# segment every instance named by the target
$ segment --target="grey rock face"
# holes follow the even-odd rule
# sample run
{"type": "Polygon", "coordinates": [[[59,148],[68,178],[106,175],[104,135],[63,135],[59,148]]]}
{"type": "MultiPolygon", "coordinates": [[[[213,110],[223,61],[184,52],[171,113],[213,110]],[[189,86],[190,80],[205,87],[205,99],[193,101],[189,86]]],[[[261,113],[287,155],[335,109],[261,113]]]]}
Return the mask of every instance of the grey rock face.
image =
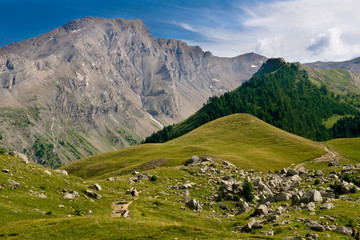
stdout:
{"type": "MultiPolygon", "coordinates": [[[[89,18],[75,20],[42,36],[9,45],[0,49],[0,106],[10,109],[23,109],[24,127],[12,129],[10,121],[1,117],[0,128],[5,130],[2,134],[7,141],[5,145],[22,151],[24,147],[33,152],[32,147],[36,140],[35,135],[42,137],[47,144],[53,144],[58,157],[65,162],[67,156],[72,160],[92,154],[129,146],[167,125],[180,121],[197,111],[208,98],[234,89],[250,78],[260,67],[266,58],[253,53],[231,58],[216,57],[196,46],[190,46],[181,41],[154,38],[140,20],[89,18]],[[79,129],[77,133],[84,141],[80,141],[66,132],[71,129],[79,129]],[[68,144],[73,142],[79,156],[69,151],[68,144]],[[62,139],[58,143],[52,139],[62,139]],[[39,110],[35,106],[42,106],[39,110]]],[[[0,112],[9,111],[0,107],[0,112]]],[[[36,159],[40,164],[44,159],[36,159]]]]}

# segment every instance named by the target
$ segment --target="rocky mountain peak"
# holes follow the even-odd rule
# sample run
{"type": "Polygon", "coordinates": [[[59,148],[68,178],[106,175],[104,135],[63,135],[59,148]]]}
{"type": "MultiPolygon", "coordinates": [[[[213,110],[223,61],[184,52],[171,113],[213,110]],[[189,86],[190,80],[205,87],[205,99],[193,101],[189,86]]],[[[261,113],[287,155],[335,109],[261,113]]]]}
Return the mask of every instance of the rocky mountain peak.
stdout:
{"type": "MultiPolygon", "coordinates": [[[[31,39],[4,47],[0,49],[0,104],[16,112],[20,106],[29,124],[24,124],[23,128],[11,133],[6,131],[0,145],[26,151],[35,156],[35,144],[38,138],[44,146],[51,144],[50,150],[65,162],[93,153],[107,151],[139,142],[143,138],[166,125],[183,120],[200,108],[209,97],[232,90],[251,77],[267,58],[254,54],[230,58],[215,57],[209,52],[204,52],[199,46],[190,46],[186,43],[175,39],[157,39],[152,36],[141,20],[110,19],[86,17],[72,21],[52,31],[31,39]],[[80,135],[70,137],[66,133],[70,129],[80,135]],[[77,152],[69,148],[82,149],[77,152]],[[79,137],[85,138],[80,143],[79,137]]],[[[0,129],[8,129],[11,124],[11,119],[6,120],[0,109],[0,117],[4,120],[0,129]]]]}

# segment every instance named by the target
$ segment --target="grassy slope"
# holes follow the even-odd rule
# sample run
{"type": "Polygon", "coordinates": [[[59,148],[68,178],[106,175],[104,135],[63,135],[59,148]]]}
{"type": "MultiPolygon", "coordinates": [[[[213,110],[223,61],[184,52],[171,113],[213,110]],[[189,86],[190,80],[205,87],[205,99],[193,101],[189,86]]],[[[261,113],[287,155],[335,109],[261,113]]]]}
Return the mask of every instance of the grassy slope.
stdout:
{"type": "Polygon", "coordinates": [[[323,84],[331,91],[337,94],[360,94],[360,90],[358,81],[360,75],[344,69],[318,69],[307,67],[309,66],[302,65],[303,68],[308,72],[310,80],[314,83],[319,86],[323,84]]]}
{"type": "Polygon", "coordinates": [[[102,179],[109,176],[128,173],[134,170],[141,170],[158,166],[175,166],[181,164],[192,155],[210,155],[216,158],[224,159],[229,161],[240,167],[247,169],[252,168],[263,171],[273,170],[288,166],[292,163],[299,163],[319,156],[325,153],[322,147],[317,143],[307,139],[288,133],[263,122],[257,118],[247,114],[237,114],[218,119],[202,126],[183,136],[163,144],[146,144],[88,157],[69,164],[62,167],[71,173],[78,176],[89,179],[102,179]]]}
{"type": "MultiPolygon", "coordinates": [[[[8,169],[10,173],[0,172],[0,183],[7,185],[0,188],[0,239],[131,239],[172,239],[176,237],[187,239],[196,237],[205,238],[210,235],[217,239],[233,239],[236,235],[232,231],[232,221],[224,221],[223,226],[218,226],[218,220],[205,218],[207,212],[195,214],[191,211],[184,211],[179,208],[184,205],[176,202],[184,196],[179,196],[169,203],[163,199],[167,196],[158,197],[159,206],[154,206],[154,196],[167,189],[167,178],[160,179],[155,183],[147,181],[136,188],[141,190],[146,189],[151,189],[141,194],[138,200],[130,206],[132,220],[121,218],[110,218],[111,204],[115,200],[130,201],[132,197],[124,194],[130,187],[127,180],[129,176],[125,176],[119,181],[114,182],[104,181],[97,181],[104,188],[99,193],[104,197],[99,200],[92,200],[84,196],[83,192],[87,187],[95,182],[87,181],[71,176],[65,176],[51,171],[53,175],[48,175],[43,167],[35,164],[24,164],[20,160],[0,153],[0,169],[8,169]],[[78,191],[81,196],[72,200],[62,199],[63,189],[78,191]],[[7,179],[18,181],[22,185],[15,189],[11,189],[7,179]],[[44,193],[48,198],[39,198],[39,193],[44,193]],[[78,216],[77,212],[84,215],[78,216]],[[64,205],[63,209],[58,205],[64,205]],[[92,209],[92,213],[87,212],[92,209]]],[[[189,173],[172,169],[164,168],[158,174],[181,178],[190,176],[189,173]]]]}
{"type": "Polygon", "coordinates": [[[340,139],[334,139],[326,142],[326,146],[327,145],[332,148],[339,153],[340,153],[343,158],[350,163],[360,163],[360,156],[359,152],[360,148],[360,138],[342,138],[340,139]]]}

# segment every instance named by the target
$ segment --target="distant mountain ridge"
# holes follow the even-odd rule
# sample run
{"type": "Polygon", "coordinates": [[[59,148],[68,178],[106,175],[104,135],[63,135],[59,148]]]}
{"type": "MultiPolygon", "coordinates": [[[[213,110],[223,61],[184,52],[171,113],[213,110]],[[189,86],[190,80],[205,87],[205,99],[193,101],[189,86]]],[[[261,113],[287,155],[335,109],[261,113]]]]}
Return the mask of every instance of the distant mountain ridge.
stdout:
{"type": "Polygon", "coordinates": [[[108,19],[87,17],[73,21],[46,34],[18,43],[14,43],[0,49],[0,146],[23,152],[38,162],[54,167],[91,154],[108,151],[138,143],[144,137],[166,125],[181,121],[200,108],[209,96],[218,95],[235,88],[253,75],[267,58],[253,53],[241,55],[234,58],[222,58],[213,56],[210,52],[205,52],[199,47],[192,47],[181,41],[154,38],[140,20],[108,19]]]}
{"type": "Polygon", "coordinates": [[[303,64],[313,68],[326,69],[332,68],[345,69],[350,70],[357,73],[360,73],[360,57],[359,57],[352,59],[353,60],[334,62],[336,61],[325,62],[319,61],[312,63],[307,63],[303,64]]]}
{"type": "Polygon", "coordinates": [[[208,122],[221,117],[236,113],[248,113],[253,115],[272,125],[294,134],[314,140],[327,140],[334,137],[333,131],[329,130],[324,126],[323,121],[335,115],[345,116],[346,115],[359,115],[358,104],[359,98],[354,95],[355,102],[346,101],[346,95],[336,95],[332,92],[328,90],[327,86],[323,82],[319,87],[310,81],[309,74],[300,63],[287,63],[281,58],[277,59],[269,59],[250,80],[246,82],[237,89],[231,92],[226,93],[218,97],[214,96],[209,99],[206,105],[193,115],[181,123],[166,127],[162,130],[146,138],[145,143],[160,142],[164,142],[178,137],[208,122]]]}

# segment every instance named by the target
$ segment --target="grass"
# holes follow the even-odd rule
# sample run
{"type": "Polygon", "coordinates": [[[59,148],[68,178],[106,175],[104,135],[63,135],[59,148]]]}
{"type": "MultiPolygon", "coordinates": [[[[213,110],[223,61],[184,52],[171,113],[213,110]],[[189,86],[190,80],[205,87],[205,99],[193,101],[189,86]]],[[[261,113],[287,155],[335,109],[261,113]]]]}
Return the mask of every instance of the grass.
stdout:
{"type": "Polygon", "coordinates": [[[328,129],[332,128],[337,121],[345,117],[350,117],[351,115],[342,116],[340,115],[334,114],[336,115],[334,115],[331,117],[325,120],[323,123],[327,129],[328,129]]]}
{"type": "Polygon", "coordinates": [[[162,166],[175,166],[180,165],[187,159],[193,155],[209,155],[219,160],[227,160],[240,167],[246,169],[255,168],[253,169],[264,171],[279,169],[288,166],[293,163],[300,163],[317,157],[325,153],[320,144],[304,138],[288,133],[263,122],[257,118],[247,114],[235,114],[211,122],[202,126],[183,136],[163,144],[146,144],[123,149],[112,152],[91,156],[74,162],[64,166],[62,168],[77,176],[88,179],[103,179],[109,176],[129,173],[140,168],[144,169],[145,164],[148,168],[152,168],[162,166]]]}
{"type": "Polygon", "coordinates": [[[360,146],[360,138],[342,138],[340,139],[335,139],[325,142],[326,145],[332,148],[336,151],[340,153],[343,158],[342,162],[352,164],[360,163],[360,156],[359,152],[360,146]]]}
{"type": "Polygon", "coordinates": [[[310,80],[314,83],[319,86],[323,84],[331,91],[337,94],[360,94],[360,88],[356,84],[356,76],[359,76],[355,73],[351,73],[349,70],[341,69],[320,69],[312,68],[302,65],[302,66],[309,74],[310,80]]]}

